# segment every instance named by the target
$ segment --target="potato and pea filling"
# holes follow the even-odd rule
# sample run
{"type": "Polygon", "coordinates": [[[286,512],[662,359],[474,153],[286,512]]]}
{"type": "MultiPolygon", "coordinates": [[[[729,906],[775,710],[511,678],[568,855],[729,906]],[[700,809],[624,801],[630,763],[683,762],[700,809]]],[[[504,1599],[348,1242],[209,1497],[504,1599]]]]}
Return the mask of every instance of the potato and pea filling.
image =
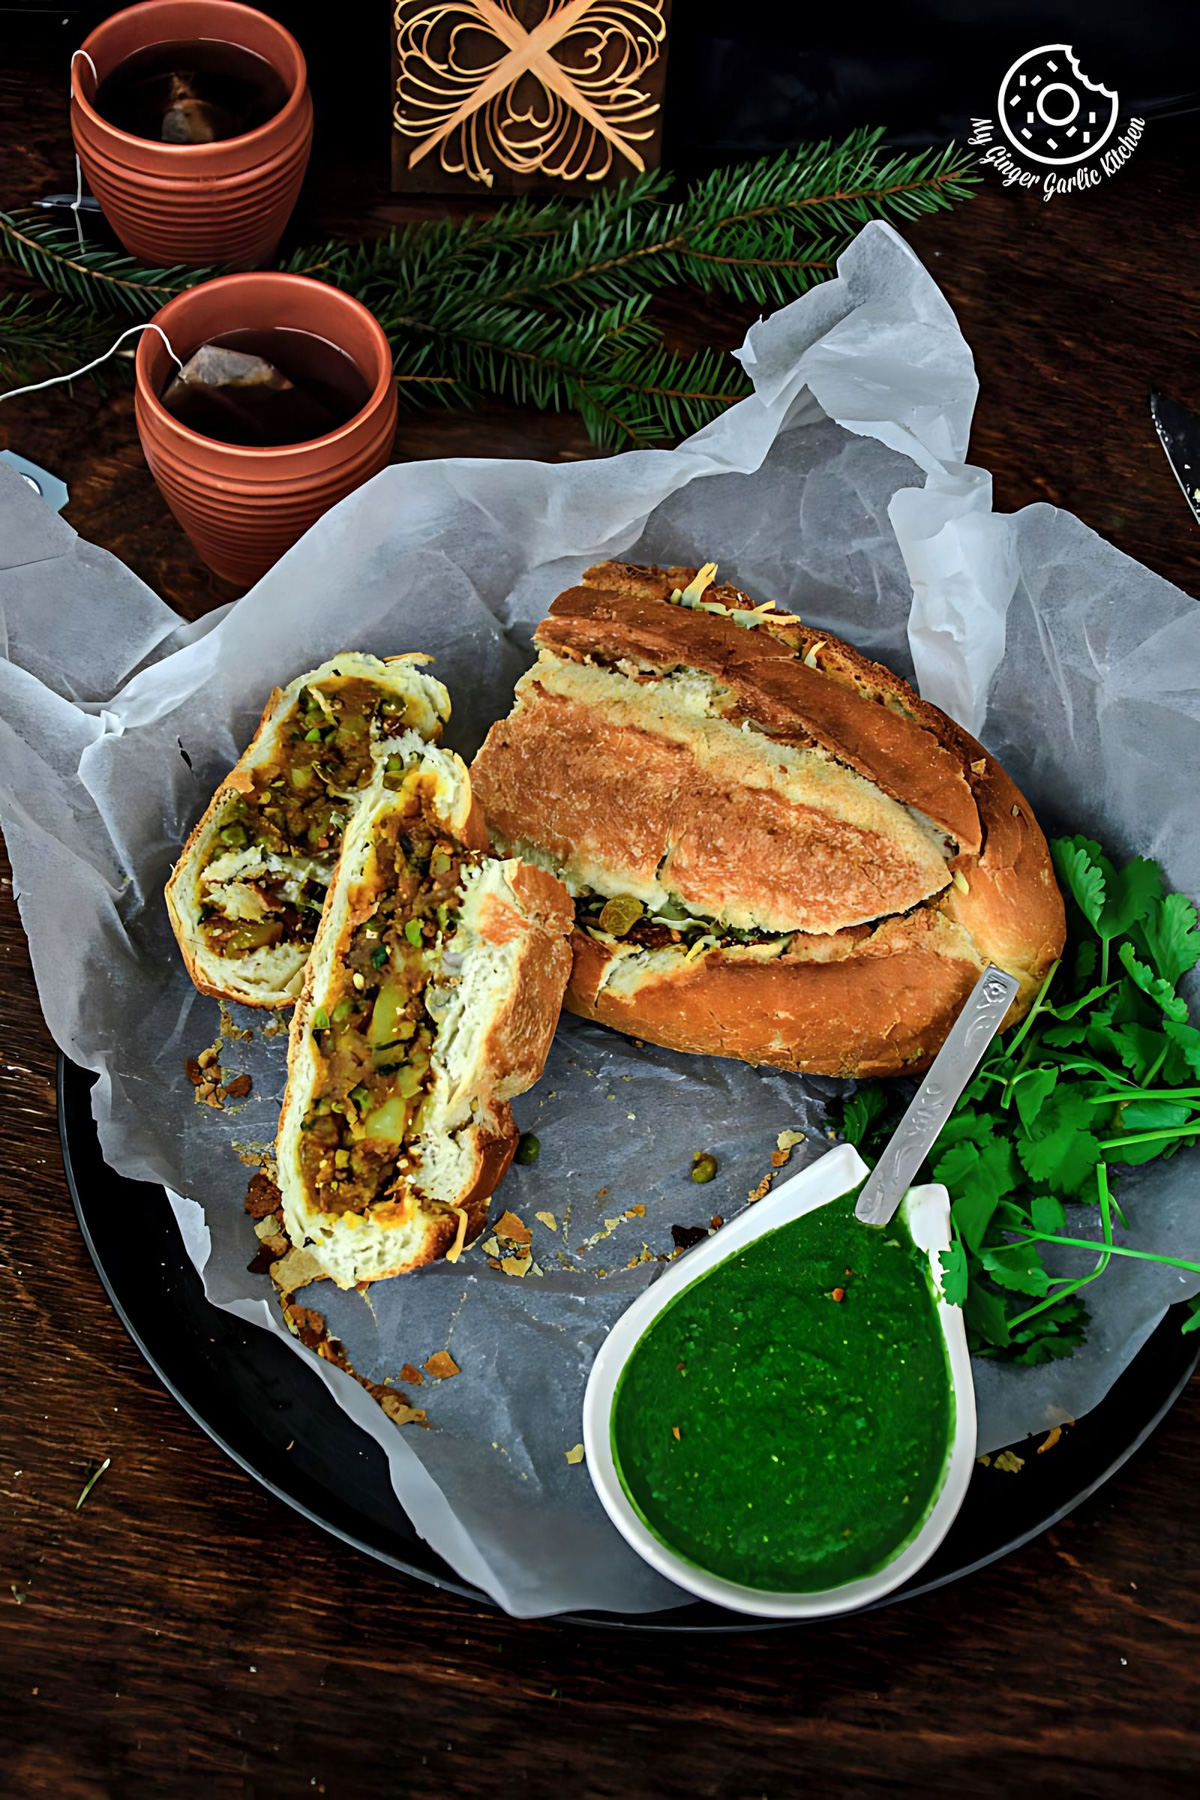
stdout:
{"type": "Polygon", "coordinates": [[[676,946],[691,951],[730,945],[746,945],[787,941],[791,934],[761,930],[743,930],[691,912],[672,894],[659,906],[648,907],[631,895],[608,896],[591,892],[576,897],[576,925],[598,938],[614,938],[646,950],[658,950],[676,946]]]}
{"type": "Polygon", "coordinates": [[[319,1064],[310,1107],[302,1123],[301,1165],[315,1204],[328,1213],[360,1212],[384,1196],[400,1196],[417,1159],[403,1147],[417,1131],[422,1106],[433,1080],[432,1057],[437,1026],[425,1003],[432,983],[441,995],[459,983],[449,942],[454,933],[464,868],[486,860],[441,835],[414,835],[394,813],[383,822],[374,845],[380,893],[374,912],[355,927],[328,992],[309,1021],[319,1064]]]}
{"type": "Polygon", "coordinates": [[[350,678],[305,686],[281,734],[278,754],[271,761],[250,768],[245,789],[227,804],[210,860],[201,873],[201,926],[208,946],[220,955],[244,954],[285,944],[307,944],[313,941],[346,822],[360,790],[371,778],[380,741],[406,729],[408,709],[404,699],[363,679],[350,678]]]}

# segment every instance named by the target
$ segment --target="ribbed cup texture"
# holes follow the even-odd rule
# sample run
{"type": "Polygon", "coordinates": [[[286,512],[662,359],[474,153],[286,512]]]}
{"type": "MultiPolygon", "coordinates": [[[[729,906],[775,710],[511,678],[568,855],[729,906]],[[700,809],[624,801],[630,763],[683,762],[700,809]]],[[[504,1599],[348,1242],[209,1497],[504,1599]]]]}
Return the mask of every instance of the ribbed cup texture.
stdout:
{"type": "Polygon", "coordinates": [[[145,0],[100,24],[81,45],[96,66],[97,78],[81,55],[73,61],[71,124],[85,180],[126,250],[141,260],[154,264],[256,266],[272,257],[302,186],[312,141],[313,117],[303,54],[292,35],[266,15],[230,0],[145,0]],[[134,137],[110,125],[91,105],[99,82],[138,48],[157,42],[202,37],[235,42],[269,60],[284,82],[289,97],[279,112],[257,130],[218,143],[180,146],[134,137]]]}
{"type": "Polygon", "coordinates": [[[270,273],[226,276],[190,289],[170,301],[155,318],[184,361],[205,340],[227,330],[285,327],[310,331],[338,345],[352,357],[371,388],[370,398],[357,415],[333,433],[306,443],[259,449],[225,444],[189,430],[165,410],[160,398],[174,368],[158,334],[143,333],[137,353],[136,420],[145,457],[170,509],[206,563],[219,574],[244,586],[253,583],[327,510],[388,463],[395,431],[397,399],[387,338],[371,314],[348,294],[308,278],[270,273]]]}

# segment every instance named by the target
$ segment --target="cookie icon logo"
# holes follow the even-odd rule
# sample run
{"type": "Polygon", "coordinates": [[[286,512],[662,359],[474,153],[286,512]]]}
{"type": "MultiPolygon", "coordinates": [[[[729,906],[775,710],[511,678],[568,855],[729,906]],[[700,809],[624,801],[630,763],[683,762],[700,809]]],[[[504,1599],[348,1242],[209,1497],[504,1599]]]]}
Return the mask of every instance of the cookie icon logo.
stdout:
{"type": "Polygon", "coordinates": [[[1070,45],[1058,44],[1036,48],[1015,61],[1002,81],[998,97],[999,124],[1008,141],[1024,158],[1043,164],[1057,166],[1079,163],[1098,153],[1111,137],[1118,119],[1118,94],[1084,75],[1070,45]]]}

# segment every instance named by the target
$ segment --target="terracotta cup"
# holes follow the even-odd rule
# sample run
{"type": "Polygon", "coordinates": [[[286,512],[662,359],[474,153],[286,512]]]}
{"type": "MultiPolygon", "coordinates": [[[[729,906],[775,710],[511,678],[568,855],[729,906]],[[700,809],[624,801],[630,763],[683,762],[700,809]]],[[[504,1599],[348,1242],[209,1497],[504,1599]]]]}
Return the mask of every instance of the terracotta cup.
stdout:
{"type": "Polygon", "coordinates": [[[272,258],[302,184],[312,142],[313,115],[304,56],[290,32],[263,13],[230,0],[143,0],[98,24],[80,47],[95,64],[96,76],[82,54],[72,59],[70,123],[86,182],[125,248],[138,259],[156,265],[256,267],[272,258]],[[259,128],[225,141],[196,145],[173,145],[136,137],[117,129],[96,112],[93,103],[99,82],[135,51],[160,41],[214,38],[239,45],[265,58],[282,78],[289,98],[278,113],[259,128]]]}
{"type": "Polygon", "coordinates": [[[137,349],[135,412],[145,458],[169,506],[205,562],[219,574],[244,586],[254,582],[328,509],[388,463],[395,430],[397,402],[390,349],[382,328],[362,304],[332,286],[301,276],[267,272],[228,275],[187,290],[170,300],[155,317],[183,362],[203,343],[226,331],[288,327],[314,333],[337,345],[355,361],[371,392],[362,410],[332,433],[309,441],[264,449],[227,444],[189,429],[168,412],[159,398],[176,369],[158,332],[143,332],[137,349]]]}

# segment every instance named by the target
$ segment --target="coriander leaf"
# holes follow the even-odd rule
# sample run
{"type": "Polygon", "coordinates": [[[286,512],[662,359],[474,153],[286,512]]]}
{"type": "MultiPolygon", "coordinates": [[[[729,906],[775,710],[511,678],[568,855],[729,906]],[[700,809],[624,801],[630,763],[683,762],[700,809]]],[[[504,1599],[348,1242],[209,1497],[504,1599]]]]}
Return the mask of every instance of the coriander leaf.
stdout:
{"type": "Polygon", "coordinates": [[[1102,854],[1098,844],[1081,836],[1053,840],[1050,845],[1054,866],[1061,884],[1066,887],[1085,918],[1100,935],[1100,922],[1107,896],[1102,854]]]}
{"type": "Polygon", "coordinates": [[[1072,1354],[1082,1341],[1088,1317],[1087,1309],[1077,1296],[1068,1295],[1036,1314],[1021,1325],[1010,1328],[1014,1346],[1025,1346],[1025,1352],[1013,1358],[1019,1363],[1030,1364],[1072,1354]]]}
{"type": "Polygon", "coordinates": [[[1109,1138],[1108,1143],[1114,1146],[1105,1152],[1109,1161],[1129,1166],[1140,1165],[1153,1161],[1158,1156],[1167,1156],[1173,1153],[1183,1140],[1169,1141],[1155,1140],[1123,1144],[1117,1139],[1109,1138]]]}
{"type": "Polygon", "coordinates": [[[1091,838],[1075,836],[1052,844],[1056,871],[1071,902],[1072,949],[1059,976],[1057,1005],[1039,993],[1036,1037],[1021,1029],[990,1048],[943,1131],[932,1173],[951,1190],[954,1247],[942,1257],[942,1279],[954,1301],[963,1305],[973,1354],[1029,1365],[1072,1354],[1084,1340],[1089,1315],[1073,1284],[1052,1280],[1042,1261],[1043,1239],[1067,1234],[1064,1201],[1093,1206],[1107,1197],[1114,1219],[1122,1215],[1098,1173],[1105,1143],[1116,1143],[1107,1156],[1115,1167],[1172,1155],[1200,1124],[1200,1098],[1190,1103],[1185,1090],[1200,1083],[1200,1021],[1193,1027],[1174,984],[1200,960],[1200,918],[1189,899],[1163,894],[1161,873],[1150,860],[1138,858],[1118,870],[1091,838]],[[1166,1089],[1162,1100],[1143,1097],[1166,1089]]]}
{"type": "Polygon", "coordinates": [[[873,1123],[888,1109],[889,1097],[880,1084],[873,1082],[861,1083],[844,1105],[841,1128],[843,1137],[854,1146],[860,1145],[868,1134],[873,1123]]]}
{"type": "Polygon", "coordinates": [[[1120,1112],[1118,1130],[1152,1130],[1177,1127],[1187,1123],[1195,1107],[1182,1103],[1159,1100],[1134,1100],[1123,1104],[1120,1112]]]}
{"type": "Polygon", "coordinates": [[[970,1249],[977,1253],[997,1205],[997,1196],[981,1188],[960,1193],[952,1202],[951,1215],[955,1226],[970,1249]]]}
{"type": "Polygon", "coordinates": [[[1047,1027],[1042,1034],[1042,1043],[1055,1047],[1073,1047],[1084,1042],[1088,1035],[1090,1021],[1077,1018],[1066,1023],[1062,1023],[1047,1027]]]}
{"type": "Polygon", "coordinates": [[[1195,906],[1182,893],[1167,894],[1159,907],[1153,909],[1143,923],[1143,931],[1148,949],[1160,976],[1173,987],[1184,973],[1200,961],[1200,933],[1197,929],[1197,912],[1195,906]]]}
{"type": "Polygon", "coordinates": [[[997,1119],[983,1115],[973,1107],[967,1106],[960,1102],[944,1126],[937,1140],[939,1149],[943,1151],[952,1146],[965,1141],[981,1146],[993,1135],[997,1119]]]}
{"type": "Polygon", "coordinates": [[[1053,1093],[1045,1103],[1029,1135],[1017,1138],[1017,1155],[1031,1178],[1069,1196],[1079,1195],[1087,1185],[1101,1154],[1099,1139],[1094,1133],[1103,1128],[1104,1110],[1091,1105],[1087,1095],[1073,1087],[1053,1093]]]}
{"type": "Polygon", "coordinates": [[[1035,1195],[1031,1202],[1031,1216],[1034,1227],[1039,1231],[1055,1234],[1063,1232],[1066,1222],[1065,1211],[1060,1201],[1054,1195],[1035,1195]]]}
{"type": "Polygon", "coordinates": [[[1162,901],[1161,874],[1155,862],[1136,857],[1118,871],[1094,841],[1079,836],[1055,841],[1051,847],[1056,870],[1089,923],[1103,940],[1123,936],[1162,901]]]}
{"type": "Polygon", "coordinates": [[[976,1141],[961,1141],[952,1145],[941,1154],[933,1165],[934,1179],[957,1191],[962,1191],[968,1186],[987,1190],[997,1198],[1017,1185],[1019,1174],[1014,1164],[1011,1143],[988,1132],[976,1141]]]}
{"type": "Polygon", "coordinates": [[[952,1214],[957,1231],[972,1251],[977,1252],[998,1201],[1017,1184],[1018,1172],[1010,1143],[990,1136],[980,1145],[964,1141],[953,1145],[941,1155],[933,1167],[934,1180],[944,1183],[953,1196],[952,1214]]]}
{"type": "Polygon", "coordinates": [[[1088,1032],[1088,1042],[1091,1049],[1105,1051],[1114,1056],[1139,1080],[1143,1079],[1157,1059],[1164,1045],[1163,1033],[1132,1021],[1114,1028],[1102,1015],[1094,1021],[1088,1032]]]}
{"type": "Polygon", "coordinates": [[[1011,1199],[1002,1199],[998,1205],[993,1222],[994,1228],[1025,1232],[1031,1230],[1031,1220],[1028,1211],[1011,1199]]]}
{"type": "Polygon", "coordinates": [[[1067,1294],[1054,1301],[1051,1306],[1039,1310],[1021,1323],[1009,1327],[1014,1343],[1024,1343],[1042,1335],[1056,1335],[1086,1321],[1087,1314],[1078,1297],[1067,1294]]]}
{"type": "Polygon", "coordinates": [[[1014,1089],[1014,1094],[1019,1115],[1026,1129],[1030,1129],[1044,1102],[1055,1087],[1060,1072],[1055,1066],[1041,1066],[1020,1077],[1014,1089]]]}
{"type": "Polygon", "coordinates": [[[1108,993],[1115,984],[1110,982],[1102,986],[1095,986],[1075,999],[1053,1007],[1047,1007],[1047,1011],[1060,1021],[1067,1021],[1073,1019],[1087,1008],[1094,1005],[1108,993]]]}
{"type": "Polygon", "coordinates": [[[1094,975],[1099,963],[1099,952],[1097,944],[1091,939],[1087,938],[1080,941],[1076,949],[1073,970],[1073,986],[1077,989],[1083,989],[1094,975]]]}
{"type": "Polygon", "coordinates": [[[948,1305],[962,1305],[968,1292],[968,1270],[966,1253],[962,1241],[955,1236],[949,1248],[940,1253],[940,1269],[942,1293],[948,1305]]]}
{"type": "Polygon", "coordinates": [[[1118,1027],[1130,1023],[1136,1023],[1156,1029],[1161,1027],[1161,1018],[1159,1010],[1129,975],[1118,979],[1118,985],[1103,1007],[1097,1009],[1097,1016],[1107,1016],[1112,1024],[1118,1027]]]}
{"type": "Polygon", "coordinates": [[[1137,986],[1160,1007],[1167,1017],[1178,1022],[1187,1022],[1187,1003],[1174,992],[1172,983],[1160,976],[1156,976],[1148,966],[1139,960],[1130,944],[1124,943],[1118,947],[1119,959],[1137,986]]]}
{"type": "Polygon", "coordinates": [[[974,1281],[971,1285],[966,1297],[964,1312],[967,1325],[987,1343],[1006,1349],[1011,1341],[1003,1298],[992,1292],[979,1281],[974,1281]]]}
{"type": "Polygon", "coordinates": [[[989,1246],[980,1251],[980,1259],[984,1267],[999,1286],[1039,1298],[1044,1297],[1049,1290],[1049,1277],[1043,1265],[1036,1244],[989,1246]]]}
{"type": "MultiPolygon", "coordinates": [[[[1183,1064],[1186,1071],[1200,1079],[1200,1030],[1188,1024],[1173,1020],[1165,1022],[1164,1031],[1172,1046],[1174,1060],[1183,1064]]],[[[1185,1078],[1180,1074],[1174,1085],[1182,1085],[1185,1078]]]]}
{"type": "Polygon", "coordinates": [[[1139,857],[1133,859],[1117,872],[1109,865],[1106,874],[1107,901],[1100,922],[1100,935],[1111,938],[1126,934],[1136,922],[1142,920],[1158,908],[1162,900],[1161,874],[1156,863],[1139,857]]]}
{"type": "Polygon", "coordinates": [[[1071,1332],[1054,1335],[1043,1334],[1011,1356],[1011,1360],[1020,1366],[1035,1366],[1054,1360],[1066,1358],[1074,1354],[1084,1341],[1084,1332],[1082,1328],[1071,1332]]]}

